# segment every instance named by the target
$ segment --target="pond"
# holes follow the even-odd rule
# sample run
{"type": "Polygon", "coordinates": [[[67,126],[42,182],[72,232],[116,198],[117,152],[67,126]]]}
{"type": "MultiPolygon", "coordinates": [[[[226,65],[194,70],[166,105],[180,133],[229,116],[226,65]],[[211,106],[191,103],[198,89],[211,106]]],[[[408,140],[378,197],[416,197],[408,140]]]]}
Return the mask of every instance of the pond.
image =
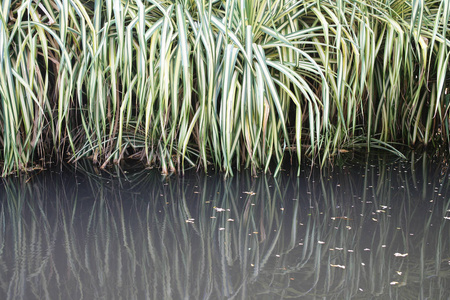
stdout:
{"type": "Polygon", "coordinates": [[[413,155],[408,162],[385,157],[355,158],[322,170],[305,165],[299,177],[295,171],[283,170],[277,178],[269,175],[251,176],[250,172],[244,172],[227,179],[220,174],[203,174],[192,171],[182,176],[161,176],[157,170],[126,171],[111,174],[80,164],[76,170],[68,168],[52,169],[25,177],[4,179],[0,191],[0,299],[306,299],[448,299],[450,295],[450,174],[444,161],[436,161],[425,155],[413,155]]]}

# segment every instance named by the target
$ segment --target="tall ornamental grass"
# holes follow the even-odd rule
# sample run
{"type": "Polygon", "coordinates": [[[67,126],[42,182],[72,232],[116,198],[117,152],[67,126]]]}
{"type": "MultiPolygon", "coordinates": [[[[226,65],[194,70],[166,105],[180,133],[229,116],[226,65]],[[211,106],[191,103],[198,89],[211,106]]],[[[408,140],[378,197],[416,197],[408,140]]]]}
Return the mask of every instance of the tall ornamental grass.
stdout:
{"type": "Polygon", "coordinates": [[[19,170],[27,170],[46,161],[66,159],[74,162],[87,156],[103,167],[126,158],[140,158],[148,164],[160,167],[164,173],[180,171],[189,166],[205,168],[211,165],[229,174],[242,167],[267,170],[271,164],[276,172],[285,156],[307,157],[323,165],[342,150],[358,147],[381,147],[395,152],[394,143],[410,145],[449,144],[449,108],[450,4],[448,0],[379,1],[271,0],[162,1],[150,0],[123,1],[38,0],[20,1],[2,0],[0,10],[0,158],[3,175],[19,170]]]}

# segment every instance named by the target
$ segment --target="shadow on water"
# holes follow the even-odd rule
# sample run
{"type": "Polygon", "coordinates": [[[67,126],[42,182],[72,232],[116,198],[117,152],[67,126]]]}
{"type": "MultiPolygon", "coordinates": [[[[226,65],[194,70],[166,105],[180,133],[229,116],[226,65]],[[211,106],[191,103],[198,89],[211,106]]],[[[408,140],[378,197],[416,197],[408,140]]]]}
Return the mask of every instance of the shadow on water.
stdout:
{"type": "Polygon", "coordinates": [[[48,171],[28,179],[4,178],[0,196],[0,299],[278,299],[282,298],[371,299],[447,299],[450,295],[450,181],[445,165],[427,161],[427,156],[411,159],[411,163],[375,159],[362,165],[348,165],[320,172],[316,170],[299,177],[284,171],[279,177],[263,176],[255,178],[246,173],[226,179],[218,175],[209,176],[192,173],[184,177],[164,177],[153,171],[144,171],[118,177],[100,176],[85,170],[48,171]]]}

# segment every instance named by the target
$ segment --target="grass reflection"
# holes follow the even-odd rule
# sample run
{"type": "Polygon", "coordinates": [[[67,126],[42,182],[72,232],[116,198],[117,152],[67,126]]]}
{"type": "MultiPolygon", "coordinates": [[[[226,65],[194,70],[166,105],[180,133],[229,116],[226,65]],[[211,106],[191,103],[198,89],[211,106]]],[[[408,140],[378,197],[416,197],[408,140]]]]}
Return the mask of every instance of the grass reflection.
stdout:
{"type": "Polygon", "coordinates": [[[209,299],[327,298],[331,299],[385,297],[396,299],[428,298],[433,299],[447,299],[450,279],[449,224],[449,178],[445,168],[438,168],[420,156],[408,164],[378,160],[367,162],[367,168],[349,166],[318,172],[313,169],[309,177],[297,177],[285,171],[276,178],[265,176],[255,178],[247,174],[225,179],[219,176],[162,177],[153,172],[134,173],[130,176],[103,178],[80,173],[74,174],[46,172],[29,180],[10,178],[3,180],[0,219],[0,293],[3,299],[209,299]]]}

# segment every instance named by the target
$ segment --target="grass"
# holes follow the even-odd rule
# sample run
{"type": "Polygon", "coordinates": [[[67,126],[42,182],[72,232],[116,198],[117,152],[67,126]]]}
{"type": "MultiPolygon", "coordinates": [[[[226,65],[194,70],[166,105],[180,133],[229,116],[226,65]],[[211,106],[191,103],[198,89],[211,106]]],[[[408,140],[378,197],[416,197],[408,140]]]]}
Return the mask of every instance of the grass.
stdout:
{"type": "Polygon", "coordinates": [[[449,108],[450,4],[446,1],[311,1],[287,0],[259,1],[250,0],[228,1],[91,1],[43,0],[2,1],[0,12],[0,158],[3,176],[19,170],[28,170],[54,160],[75,162],[88,156],[101,167],[129,158],[139,158],[148,165],[160,167],[163,173],[180,172],[192,165],[206,170],[210,165],[229,174],[242,168],[268,171],[272,164],[277,174],[284,157],[294,155],[300,160],[306,157],[323,165],[343,149],[381,147],[392,151],[392,143],[401,143],[409,146],[449,144],[449,108]]]}

